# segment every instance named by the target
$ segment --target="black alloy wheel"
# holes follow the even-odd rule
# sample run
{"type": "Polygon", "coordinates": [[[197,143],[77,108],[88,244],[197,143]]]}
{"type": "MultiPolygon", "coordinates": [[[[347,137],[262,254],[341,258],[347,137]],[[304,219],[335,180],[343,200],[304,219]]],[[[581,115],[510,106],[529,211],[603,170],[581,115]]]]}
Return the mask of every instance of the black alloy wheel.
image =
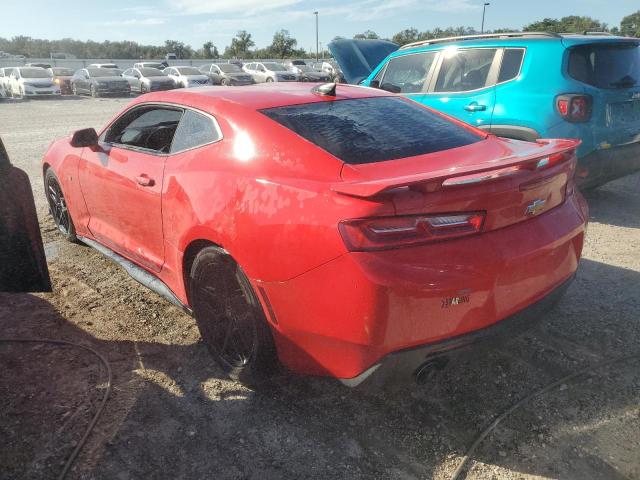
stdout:
{"type": "Polygon", "coordinates": [[[259,385],[270,377],[277,363],[272,335],[261,306],[247,278],[234,260],[220,248],[211,246],[199,252],[192,266],[189,279],[190,293],[190,301],[196,321],[203,339],[215,359],[229,377],[251,387],[259,385]]]}
{"type": "Polygon", "coordinates": [[[67,207],[66,201],[58,180],[52,169],[48,169],[45,175],[45,183],[46,195],[49,206],[49,209],[55,224],[58,229],[67,240],[74,242],[77,240],[75,228],[67,207]]]}

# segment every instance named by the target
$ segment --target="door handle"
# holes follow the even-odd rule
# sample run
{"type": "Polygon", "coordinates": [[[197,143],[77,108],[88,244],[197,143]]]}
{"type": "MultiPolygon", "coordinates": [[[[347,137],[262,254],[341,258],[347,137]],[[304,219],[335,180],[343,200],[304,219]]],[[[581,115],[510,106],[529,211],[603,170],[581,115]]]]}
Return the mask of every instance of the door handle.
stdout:
{"type": "Polygon", "coordinates": [[[477,103],[478,102],[472,102],[464,107],[465,110],[470,112],[483,111],[487,109],[486,105],[482,105],[477,103]]]}
{"type": "Polygon", "coordinates": [[[154,180],[150,178],[146,174],[142,174],[139,176],[135,177],[136,182],[140,185],[142,186],[149,187],[153,186],[155,184],[154,180]]]}

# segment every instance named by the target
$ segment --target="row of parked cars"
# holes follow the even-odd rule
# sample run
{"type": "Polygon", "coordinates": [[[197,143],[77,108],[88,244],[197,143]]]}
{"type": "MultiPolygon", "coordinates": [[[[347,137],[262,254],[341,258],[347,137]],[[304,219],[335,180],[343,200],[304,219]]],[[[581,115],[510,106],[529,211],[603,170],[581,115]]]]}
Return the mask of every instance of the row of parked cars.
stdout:
{"type": "Polygon", "coordinates": [[[304,60],[290,60],[283,63],[266,61],[245,63],[237,62],[205,64],[199,67],[189,66],[169,66],[165,63],[151,62],[138,62],[132,67],[123,71],[114,63],[92,64],[75,72],[71,69],[43,64],[28,64],[23,67],[0,68],[0,94],[18,98],[70,94],[86,94],[96,97],[104,95],[127,95],[132,92],[141,93],[178,88],[187,88],[208,85],[238,86],[266,82],[299,81],[326,82],[340,77],[340,73],[335,65],[325,62],[307,64],[304,60]]]}

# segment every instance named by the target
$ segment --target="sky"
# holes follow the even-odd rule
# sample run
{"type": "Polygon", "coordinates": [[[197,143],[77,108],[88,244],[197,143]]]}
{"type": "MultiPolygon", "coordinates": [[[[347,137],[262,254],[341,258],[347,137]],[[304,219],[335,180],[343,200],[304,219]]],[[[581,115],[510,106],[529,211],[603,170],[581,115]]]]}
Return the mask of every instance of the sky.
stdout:
{"type": "MultiPolygon", "coordinates": [[[[269,45],[275,31],[286,28],[298,41],[298,46],[310,50],[315,50],[315,11],[319,11],[319,40],[324,45],[336,36],[351,37],[366,30],[373,30],[382,37],[390,37],[398,31],[411,27],[423,30],[451,26],[470,26],[480,30],[483,0],[208,0],[28,0],[0,0],[0,37],[8,38],[19,35],[50,39],[69,37],[82,40],[129,40],[145,44],[163,44],[166,39],[182,41],[197,49],[210,40],[222,51],[238,30],[248,30],[259,48],[269,45]]],[[[491,0],[486,12],[485,29],[509,27],[517,28],[545,17],[559,18],[568,15],[584,15],[593,17],[610,25],[618,25],[624,16],[640,9],[640,1],[634,0],[491,0]]]]}

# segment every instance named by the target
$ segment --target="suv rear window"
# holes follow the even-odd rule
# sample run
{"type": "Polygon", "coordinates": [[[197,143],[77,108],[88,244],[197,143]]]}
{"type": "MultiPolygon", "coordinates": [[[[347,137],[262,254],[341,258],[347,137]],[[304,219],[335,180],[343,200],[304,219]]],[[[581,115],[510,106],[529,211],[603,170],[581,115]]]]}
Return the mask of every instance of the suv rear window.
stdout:
{"type": "Polygon", "coordinates": [[[568,70],[571,77],[581,82],[600,88],[608,89],[633,87],[640,82],[640,46],[636,43],[616,44],[594,44],[578,46],[571,49],[568,70]]]}
{"type": "Polygon", "coordinates": [[[375,97],[371,98],[330,101],[264,109],[262,113],[345,162],[349,164],[365,164],[420,155],[468,145],[480,141],[482,137],[463,127],[452,122],[409,100],[398,97],[375,97]]]}

